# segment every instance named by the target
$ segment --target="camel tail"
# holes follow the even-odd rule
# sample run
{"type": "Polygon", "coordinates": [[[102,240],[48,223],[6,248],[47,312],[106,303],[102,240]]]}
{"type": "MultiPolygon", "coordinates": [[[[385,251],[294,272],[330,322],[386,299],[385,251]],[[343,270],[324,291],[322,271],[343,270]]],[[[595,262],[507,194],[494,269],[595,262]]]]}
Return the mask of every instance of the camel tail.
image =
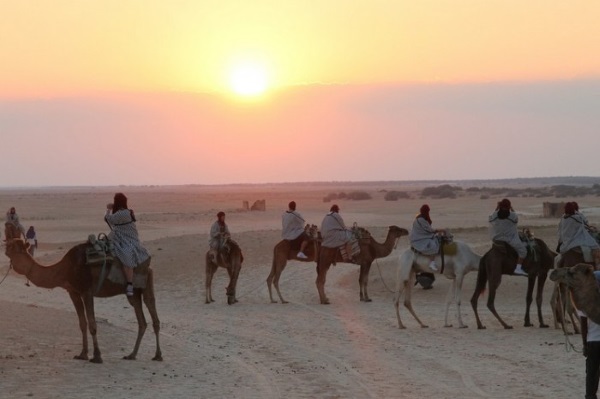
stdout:
{"type": "Polygon", "coordinates": [[[479,292],[479,296],[482,296],[485,292],[488,278],[487,273],[486,261],[487,253],[479,260],[479,267],[477,276],[476,287],[475,292],[479,292]]]}

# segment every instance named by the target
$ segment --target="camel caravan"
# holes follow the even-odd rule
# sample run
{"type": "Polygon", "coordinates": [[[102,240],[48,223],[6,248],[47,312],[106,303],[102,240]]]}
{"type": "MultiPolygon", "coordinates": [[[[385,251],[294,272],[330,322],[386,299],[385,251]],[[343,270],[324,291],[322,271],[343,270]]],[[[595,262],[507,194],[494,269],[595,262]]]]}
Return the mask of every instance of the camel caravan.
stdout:
{"type": "MultiPolygon", "coordinates": [[[[456,305],[458,328],[467,328],[461,317],[461,298],[464,278],[469,272],[477,271],[476,288],[470,300],[478,329],[485,329],[478,312],[478,300],[487,288],[487,308],[505,329],[513,328],[503,320],[495,308],[496,294],[503,275],[525,276],[528,280],[524,326],[532,326],[530,314],[534,288],[539,328],[548,328],[542,316],[543,289],[549,273],[556,286],[551,304],[556,328],[560,324],[565,327],[567,314],[577,333],[575,307],[587,313],[591,320],[600,322],[600,314],[594,306],[600,301],[600,296],[593,272],[600,264],[600,247],[597,241],[588,237],[594,230],[578,211],[577,203],[567,203],[559,228],[559,247],[556,252],[528,229],[517,230],[518,219],[508,199],[503,199],[489,219],[491,247],[483,256],[475,253],[466,242],[455,241],[447,230],[433,229],[429,205],[422,205],[410,231],[391,224],[383,241],[376,240],[368,230],[355,224],[348,229],[336,204],[332,205],[319,227],[306,222],[292,200],[282,216],[282,239],[274,246],[271,270],[266,280],[270,302],[277,303],[272,291],[274,285],[280,303],[287,303],[280,290],[280,278],[288,262],[316,263],[316,285],[320,304],[326,305],[331,303],[324,290],[328,270],[339,263],[359,265],[359,301],[371,302],[368,292],[369,272],[374,261],[391,255],[401,238],[407,236],[411,245],[398,256],[394,305],[399,329],[405,328],[400,316],[400,301],[422,328],[428,327],[419,318],[412,305],[412,292],[418,273],[437,273],[453,281],[446,296],[444,326],[453,327],[448,316],[451,304],[456,305]]],[[[127,198],[121,193],[116,193],[113,203],[107,205],[105,219],[111,229],[109,236],[90,236],[86,242],[74,246],[54,265],[41,265],[33,258],[23,237],[23,229],[12,220],[5,224],[6,254],[13,269],[37,286],[47,288],[61,287],[67,291],[76,311],[82,336],[82,351],[74,358],[103,363],[97,337],[97,325],[94,310],[94,299],[124,294],[134,310],[138,325],[138,333],[132,352],[123,358],[131,360],[136,358],[147,324],[142,304],[146,306],[150,314],[156,342],[155,360],[163,360],[159,342],[160,324],[156,309],[153,271],[150,265],[151,257],[139,242],[133,211],[127,207],[127,198]],[[90,360],[88,351],[88,329],[92,338],[93,352],[90,360]]],[[[244,259],[242,248],[232,238],[223,212],[219,212],[210,230],[209,248],[205,257],[205,304],[214,302],[211,285],[215,272],[223,267],[229,275],[229,284],[226,289],[227,304],[237,304],[236,287],[244,259]]]]}

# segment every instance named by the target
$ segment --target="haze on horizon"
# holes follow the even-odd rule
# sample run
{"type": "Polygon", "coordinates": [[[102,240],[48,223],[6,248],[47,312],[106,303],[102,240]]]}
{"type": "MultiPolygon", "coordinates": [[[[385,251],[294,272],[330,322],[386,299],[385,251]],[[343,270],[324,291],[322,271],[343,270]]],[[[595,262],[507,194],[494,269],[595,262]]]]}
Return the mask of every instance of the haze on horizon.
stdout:
{"type": "Polygon", "coordinates": [[[0,187],[31,186],[210,184],[325,181],[455,180],[598,175],[600,66],[599,3],[580,0],[563,4],[532,1],[389,1],[353,2],[330,0],[312,4],[295,0],[277,3],[200,0],[174,3],[149,0],[76,2],[69,0],[12,2],[0,0],[3,12],[0,18],[0,133],[6,147],[0,159],[0,187]],[[231,87],[231,76],[249,68],[257,65],[264,81],[242,73],[241,87],[231,87]]]}

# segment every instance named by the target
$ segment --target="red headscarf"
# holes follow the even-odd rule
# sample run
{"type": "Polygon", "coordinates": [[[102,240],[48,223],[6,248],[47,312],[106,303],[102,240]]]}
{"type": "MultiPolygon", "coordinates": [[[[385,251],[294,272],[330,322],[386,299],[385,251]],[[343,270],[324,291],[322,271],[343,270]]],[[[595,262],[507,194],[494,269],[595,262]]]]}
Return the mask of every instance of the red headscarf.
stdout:
{"type": "Polygon", "coordinates": [[[573,202],[567,202],[565,205],[564,210],[565,216],[569,216],[574,215],[576,211],[576,207],[573,202]]]}
{"type": "Polygon", "coordinates": [[[427,220],[429,224],[432,224],[432,221],[430,217],[430,209],[429,205],[425,204],[423,205],[422,205],[420,209],[420,213],[418,216],[418,217],[422,217],[426,220],[427,220]]]}

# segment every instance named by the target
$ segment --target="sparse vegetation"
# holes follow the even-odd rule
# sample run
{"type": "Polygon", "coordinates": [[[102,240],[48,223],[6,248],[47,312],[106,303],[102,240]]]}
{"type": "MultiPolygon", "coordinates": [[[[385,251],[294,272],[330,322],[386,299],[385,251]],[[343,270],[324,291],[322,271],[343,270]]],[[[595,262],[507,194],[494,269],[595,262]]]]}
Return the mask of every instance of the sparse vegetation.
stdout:
{"type": "Polygon", "coordinates": [[[406,192],[402,191],[390,191],[385,194],[384,199],[387,201],[396,201],[399,199],[409,199],[410,195],[406,192]]]}

